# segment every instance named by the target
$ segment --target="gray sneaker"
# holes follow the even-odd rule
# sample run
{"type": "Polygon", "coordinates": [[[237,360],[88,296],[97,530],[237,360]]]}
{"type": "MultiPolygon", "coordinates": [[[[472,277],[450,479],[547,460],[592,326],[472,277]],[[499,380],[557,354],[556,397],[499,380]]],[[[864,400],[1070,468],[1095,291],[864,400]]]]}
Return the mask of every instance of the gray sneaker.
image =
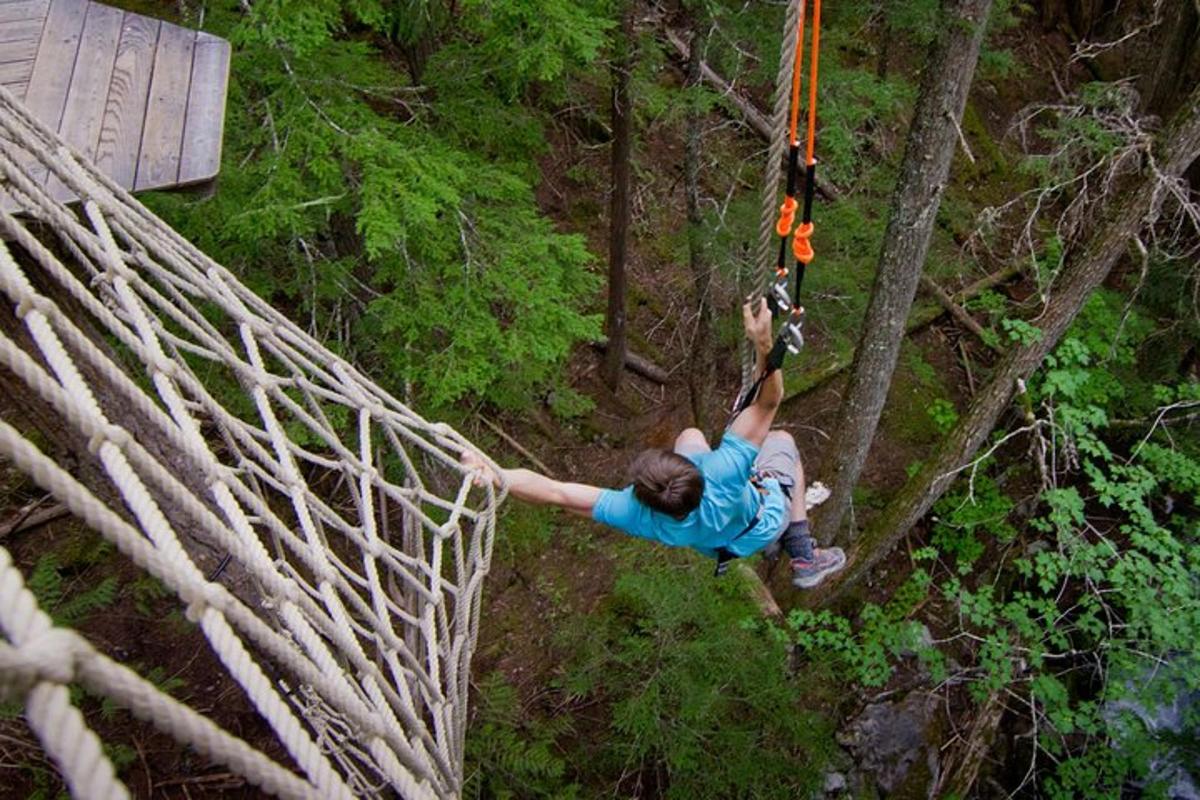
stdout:
{"type": "Polygon", "coordinates": [[[799,588],[812,588],[818,585],[829,575],[840,570],[845,566],[846,558],[844,551],[838,547],[830,548],[815,548],[813,560],[795,559],[791,560],[791,567],[793,574],[792,584],[799,588]]]}

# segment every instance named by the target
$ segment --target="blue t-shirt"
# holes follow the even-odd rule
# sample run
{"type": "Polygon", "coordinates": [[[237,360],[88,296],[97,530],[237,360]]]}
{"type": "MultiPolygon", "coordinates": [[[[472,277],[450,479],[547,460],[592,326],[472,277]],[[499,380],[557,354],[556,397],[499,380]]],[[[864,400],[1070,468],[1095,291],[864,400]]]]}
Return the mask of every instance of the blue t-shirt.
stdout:
{"type": "Polygon", "coordinates": [[[777,480],[769,478],[762,482],[764,491],[759,491],[750,481],[758,450],[752,444],[730,432],[726,432],[719,447],[711,452],[687,455],[703,475],[705,483],[700,505],[681,520],[651,509],[636,499],[631,485],[622,490],[602,490],[593,510],[593,518],[632,535],[661,542],[673,546],[689,546],[710,557],[715,557],[717,548],[726,547],[736,556],[747,556],[763,548],[776,538],[787,515],[787,500],[777,480]],[[757,513],[759,522],[747,530],[757,513]]]}

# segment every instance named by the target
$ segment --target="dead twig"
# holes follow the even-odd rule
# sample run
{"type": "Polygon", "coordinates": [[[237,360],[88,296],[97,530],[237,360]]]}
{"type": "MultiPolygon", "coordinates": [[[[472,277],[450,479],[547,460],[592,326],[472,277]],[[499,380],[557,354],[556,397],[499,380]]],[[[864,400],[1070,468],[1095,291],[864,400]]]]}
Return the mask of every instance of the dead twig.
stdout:
{"type": "Polygon", "coordinates": [[[37,511],[37,507],[43,501],[39,500],[34,505],[19,513],[13,522],[0,531],[0,539],[21,534],[63,517],[71,515],[69,511],[65,506],[59,504],[37,511]]]}
{"type": "Polygon", "coordinates": [[[920,283],[957,322],[974,335],[986,346],[995,352],[999,352],[999,348],[987,338],[981,326],[947,293],[930,278],[922,273],[920,283]]]}
{"type": "Polygon", "coordinates": [[[476,415],[481,422],[507,444],[536,467],[544,474],[548,476],[552,476],[552,470],[539,459],[528,449],[515,439],[489,420],[481,415],[476,415]]]}

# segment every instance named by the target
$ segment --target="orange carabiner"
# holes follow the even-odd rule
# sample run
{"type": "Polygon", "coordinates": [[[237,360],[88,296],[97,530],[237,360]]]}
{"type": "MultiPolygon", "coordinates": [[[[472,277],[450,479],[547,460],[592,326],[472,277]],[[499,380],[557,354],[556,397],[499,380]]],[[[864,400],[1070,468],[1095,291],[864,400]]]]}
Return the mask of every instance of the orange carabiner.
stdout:
{"type": "Polygon", "coordinates": [[[793,253],[797,261],[806,265],[812,262],[815,254],[811,244],[811,238],[814,228],[811,222],[800,224],[796,229],[793,238],[793,253]]]}

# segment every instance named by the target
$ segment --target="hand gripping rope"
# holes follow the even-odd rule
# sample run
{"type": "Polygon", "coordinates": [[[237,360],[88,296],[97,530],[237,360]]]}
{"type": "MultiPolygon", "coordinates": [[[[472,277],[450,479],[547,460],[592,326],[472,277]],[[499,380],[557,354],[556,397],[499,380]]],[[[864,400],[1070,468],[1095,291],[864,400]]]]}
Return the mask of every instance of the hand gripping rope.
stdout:
{"type": "Polygon", "coordinates": [[[774,279],[764,295],[774,317],[787,315],[767,359],[765,370],[746,391],[739,396],[733,411],[735,417],[753,402],[762,384],[770,374],[781,367],[787,353],[797,354],[803,346],[802,326],[804,310],[800,305],[800,292],[807,266],[815,257],[811,241],[813,231],[812,210],[815,188],[816,160],[814,156],[820,33],[820,0],[811,0],[813,4],[805,166],[805,191],[801,224],[793,229],[797,209],[796,192],[799,169],[800,142],[798,136],[798,127],[806,2],[802,2],[796,29],[795,59],[792,72],[787,183],[786,193],[776,225],[776,231],[780,238],[774,279]],[[792,252],[795,262],[795,279],[791,297],[788,290],[790,272],[787,265],[788,236],[792,238],[792,252]]]}

